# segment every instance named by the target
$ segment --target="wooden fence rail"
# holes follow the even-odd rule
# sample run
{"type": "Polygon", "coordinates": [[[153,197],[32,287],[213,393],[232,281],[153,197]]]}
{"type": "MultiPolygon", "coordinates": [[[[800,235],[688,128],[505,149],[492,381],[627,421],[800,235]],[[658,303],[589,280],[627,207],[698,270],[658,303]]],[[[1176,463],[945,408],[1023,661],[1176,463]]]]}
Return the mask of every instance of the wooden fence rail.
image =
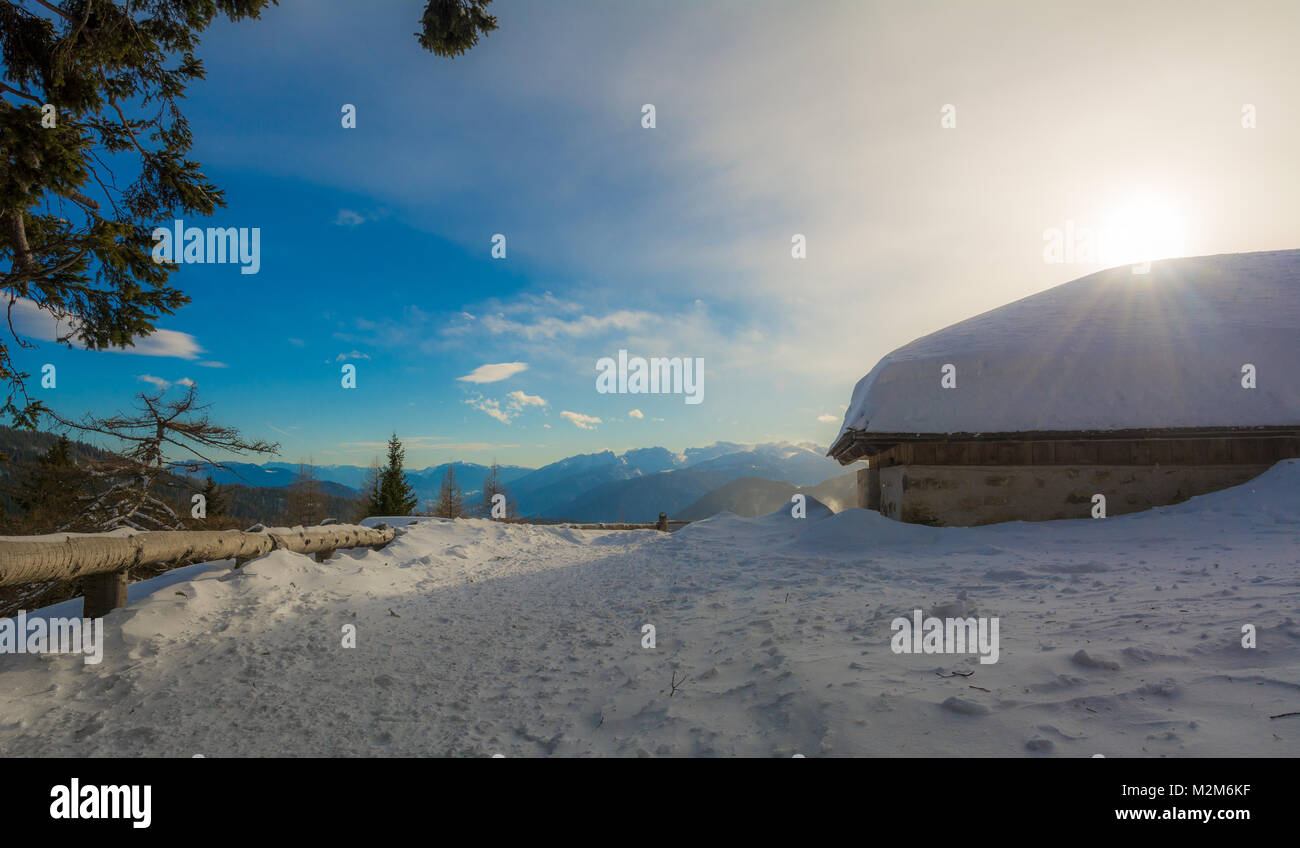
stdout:
{"type": "Polygon", "coordinates": [[[316,555],[319,561],[328,558],[335,550],[358,547],[382,548],[394,539],[396,531],[384,524],[374,527],[335,524],[280,531],[153,531],[125,537],[88,535],[59,541],[0,541],[0,585],[84,578],[83,617],[94,618],[126,604],[127,571],[134,566],[165,563],[193,563],[234,558],[237,565],[277,549],[316,555]]]}
{"type": "Polygon", "coordinates": [[[573,529],[624,530],[647,529],[669,532],[679,529],[692,522],[688,520],[669,520],[666,513],[660,512],[658,521],[652,523],[596,522],[585,523],[556,519],[521,518],[509,519],[507,523],[530,524],[559,527],[573,529]]]}

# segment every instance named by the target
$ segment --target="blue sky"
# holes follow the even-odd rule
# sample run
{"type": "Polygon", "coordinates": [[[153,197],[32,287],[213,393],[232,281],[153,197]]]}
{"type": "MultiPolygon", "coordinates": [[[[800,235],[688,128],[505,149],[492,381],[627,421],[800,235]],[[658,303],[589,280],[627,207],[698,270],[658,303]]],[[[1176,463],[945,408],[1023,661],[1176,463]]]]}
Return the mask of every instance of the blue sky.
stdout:
{"type": "Polygon", "coordinates": [[[645,446],[834,439],[854,383],[887,351],[943,326],[1102,267],[1044,263],[1043,230],[1070,222],[1100,228],[1127,209],[1155,209],[1180,255],[1294,247],[1300,187],[1292,159],[1300,141],[1296,59],[1286,36],[1300,20],[1295,6],[1245,3],[1233,18],[1180,4],[1099,4],[1073,11],[1016,3],[970,6],[882,3],[493,3],[502,27],[456,61],[420,51],[414,36],[419,0],[355,3],[288,0],[256,20],[214,26],[199,49],[209,76],[185,100],[204,172],[226,191],[228,206],[197,226],[261,227],[261,273],[241,276],[236,265],[185,265],[172,279],[193,298],[143,354],[68,351],[48,342],[17,357],[27,372],[55,363],[60,381],[42,399],[66,414],[123,408],[152,381],[196,381],[216,420],[282,444],[282,460],[367,464],[395,429],[416,468],[453,460],[538,465],[578,452],[645,446]],[[595,360],[624,349],[640,355],[703,357],[705,402],[690,406],[678,395],[598,395],[595,360]],[[526,363],[492,383],[461,380],[484,365],[526,363]],[[340,387],[342,361],[357,365],[358,388],[340,387]],[[1243,103],[1258,107],[1259,127],[1242,129],[1243,103]],[[490,258],[494,233],[507,236],[507,259],[490,258]],[[807,259],[790,257],[794,233],[807,235],[807,259]],[[342,104],[357,106],[357,128],[340,127],[342,104]],[[941,107],[956,104],[957,127],[941,128],[941,107]],[[642,104],[655,104],[657,127],[641,128],[642,104]]]}

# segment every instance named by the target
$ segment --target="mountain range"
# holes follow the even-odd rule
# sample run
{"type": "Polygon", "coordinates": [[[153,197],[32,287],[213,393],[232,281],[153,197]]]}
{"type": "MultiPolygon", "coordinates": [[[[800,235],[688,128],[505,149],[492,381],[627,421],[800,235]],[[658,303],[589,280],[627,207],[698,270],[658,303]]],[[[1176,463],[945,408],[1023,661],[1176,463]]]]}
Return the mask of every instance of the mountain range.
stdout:
{"type": "MultiPolygon", "coordinates": [[[[750,445],[722,442],[677,453],[662,447],[639,448],[619,454],[609,450],[572,456],[536,469],[499,465],[499,474],[523,516],[592,521],[653,522],[661,511],[675,516],[720,487],[746,477],[782,483],[793,493],[795,487],[810,487],[846,473],[840,465],[824,455],[824,449],[810,443],[777,443],[750,445]]],[[[260,464],[228,462],[229,471],[216,470],[213,476],[217,483],[259,486],[286,486],[294,481],[300,466],[282,461],[260,464]]],[[[421,501],[435,499],[448,463],[405,471],[421,501]]],[[[319,480],[334,482],[359,491],[368,470],[365,466],[317,465],[314,470],[319,480]]],[[[481,491],[489,466],[457,461],[455,468],[458,483],[470,501],[481,491]]]]}
{"type": "MultiPolygon", "coordinates": [[[[721,442],[677,453],[662,447],[637,448],[618,454],[610,450],[568,457],[537,469],[508,465],[498,467],[499,476],[517,507],[518,516],[596,522],[652,522],[663,512],[674,518],[695,519],[725,511],[745,516],[766,514],[788,502],[792,494],[800,490],[837,509],[855,505],[854,475],[824,455],[822,447],[808,443],[775,443],[752,445],[721,442]]],[[[231,515],[248,520],[274,520],[286,502],[286,489],[301,471],[298,463],[278,461],[263,463],[231,462],[210,472],[215,482],[227,489],[231,515]]],[[[54,434],[12,430],[0,426],[0,454],[9,460],[0,464],[0,483],[10,483],[56,440],[54,434]]],[[[352,465],[315,465],[313,471],[332,510],[349,519],[345,503],[358,499],[369,467],[352,465]]],[[[404,472],[422,503],[436,498],[449,463],[404,472]]],[[[468,505],[477,505],[489,466],[457,461],[454,468],[468,505]]],[[[80,462],[97,457],[99,449],[73,441],[73,458],[80,462]]],[[[3,492],[12,487],[0,485],[0,509],[8,503],[3,492]]]]}

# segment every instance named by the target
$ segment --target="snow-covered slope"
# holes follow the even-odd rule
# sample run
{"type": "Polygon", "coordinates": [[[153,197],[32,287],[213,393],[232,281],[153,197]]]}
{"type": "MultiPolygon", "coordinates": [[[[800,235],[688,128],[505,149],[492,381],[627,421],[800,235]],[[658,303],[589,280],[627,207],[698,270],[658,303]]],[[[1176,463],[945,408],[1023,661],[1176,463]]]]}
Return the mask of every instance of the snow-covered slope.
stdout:
{"type": "Polygon", "coordinates": [[[903,524],[857,508],[833,515],[810,499],[805,520],[782,510],[753,520],[721,515],[670,534],[423,520],[382,551],[342,552],[325,564],[280,550],[233,571],[211,567],[106,616],[103,663],[90,666],[74,655],[0,655],[0,756],[331,756],[834,755],[1147,757],[1151,756],[1300,756],[1300,722],[1268,717],[1295,711],[1300,700],[1300,461],[1286,461],[1243,486],[1141,513],[1096,520],[943,528],[903,524]],[[918,608],[1000,618],[1000,660],[981,665],[973,655],[892,653],[891,621],[918,608]],[[1258,647],[1242,647],[1243,626],[1256,628],[1258,647]],[[657,628],[654,649],[641,647],[646,623],[657,628]],[[343,647],[344,626],[355,626],[356,647],[343,647]]]}
{"type": "Polygon", "coordinates": [[[928,433],[1279,425],[1300,424],[1300,249],[1153,261],[1148,274],[1134,274],[1129,266],[1103,271],[1031,296],[928,335],[887,355],[857,384],[841,430],[928,433]],[[1255,366],[1257,389],[1242,388],[1243,365],[1255,366]],[[941,388],[942,367],[955,365],[956,388],[941,388]]]}

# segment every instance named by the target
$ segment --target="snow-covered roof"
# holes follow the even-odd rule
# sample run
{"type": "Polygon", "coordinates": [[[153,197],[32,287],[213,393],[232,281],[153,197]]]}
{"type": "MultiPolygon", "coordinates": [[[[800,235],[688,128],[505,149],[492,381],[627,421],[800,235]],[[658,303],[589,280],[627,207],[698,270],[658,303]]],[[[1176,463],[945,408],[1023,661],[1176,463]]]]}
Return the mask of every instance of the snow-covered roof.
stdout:
{"type": "Polygon", "coordinates": [[[886,355],[856,386],[839,435],[854,431],[926,434],[1300,425],[1300,249],[1173,259],[1152,262],[1148,274],[1135,274],[1129,265],[1101,271],[1008,304],[916,340],[886,355]],[[955,388],[941,387],[944,365],[955,365],[955,388]],[[1243,365],[1254,365],[1255,389],[1243,388],[1243,365]]]}

